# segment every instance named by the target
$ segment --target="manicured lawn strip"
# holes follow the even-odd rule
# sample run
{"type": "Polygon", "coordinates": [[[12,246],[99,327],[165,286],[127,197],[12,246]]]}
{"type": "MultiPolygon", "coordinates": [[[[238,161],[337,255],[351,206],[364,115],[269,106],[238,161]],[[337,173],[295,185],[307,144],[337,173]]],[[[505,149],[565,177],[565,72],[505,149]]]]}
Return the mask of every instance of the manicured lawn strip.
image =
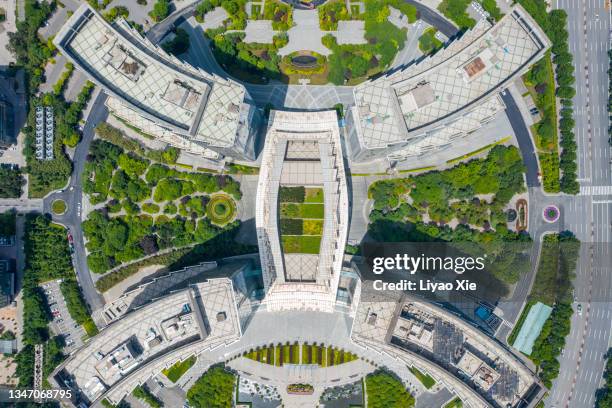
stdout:
{"type": "Polygon", "coordinates": [[[455,397],[454,399],[444,406],[444,408],[462,408],[463,406],[462,400],[458,397],[455,397]]]}
{"type": "Polygon", "coordinates": [[[288,203],[281,203],[280,214],[281,212],[281,217],[288,218],[300,218],[323,219],[324,217],[324,204],[288,203]]]}
{"type": "Polygon", "coordinates": [[[174,383],[176,383],[185,372],[195,364],[196,360],[196,356],[192,356],[187,359],[183,361],[179,361],[170,367],[161,371],[168,379],[174,383]]]}
{"type": "Polygon", "coordinates": [[[488,150],[497,145],[505,143],[510,140],[510,137],[507,137],[490,144],[489,144],[478,149],[468,153],[464,155],[447,161],[446,163],[449,164],[453,164],[463,160],[471,157],[488,150]]]}
{"type": "Polygon", "coordinates": [[[318,254],[320,251],[321,236],[285,236],[281,236],[283,248],[284,252],[289,253],[295,253],[318,254]]]}
{"type": "Polygon", "coordinates": [[[323,194],[323,189],[321,188],[306,188],[305,191],[305,195],[304,202],[307,203],[321,203],[321,205],[324,201],[323,194]]]}
{"type": "Polygon", "coordinates": [[[425,387],[425,388],[430,389],[436,384],[436,382],[430,375],[423,373],[415,367],[408,368],[415,376],[425,387]]]}
{"type": "Polygon", "coordinates": [[[291,353],[292,351],[291,359],[291,363],[294,364],[299,364],[300,358],[300,354],[299,356],[300,350],[299,344],[294,344],[292,345],[291,346],[291,353]]]}
{"type": "Polygon", "coordinates": [[[281,360],[282,348],[277,346],[275,348],[275,366],[281,366],[281,360]]]}
{"type": "Polygon", "coordinates": [[[302,220],[303,222],[302,234],[305,235],[322,235],[323,229],[323,220],[319,220],[307,219],[306,220],[302,220]]]}

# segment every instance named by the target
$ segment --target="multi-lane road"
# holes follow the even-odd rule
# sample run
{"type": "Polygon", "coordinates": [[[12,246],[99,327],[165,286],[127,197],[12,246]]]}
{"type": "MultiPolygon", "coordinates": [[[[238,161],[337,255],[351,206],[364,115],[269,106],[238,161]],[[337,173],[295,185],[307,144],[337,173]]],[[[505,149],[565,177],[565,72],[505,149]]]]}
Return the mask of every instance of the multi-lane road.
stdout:
{"type": "Polygon", "coordinates": [[[574,102],[576,126],[575,130],[578,147],[578,171],[582,194],[565,200],[564,209],[563,227],[574,232],[584,245],[575,280],[576,301],[582,305],[583,315],[573,314],[571,333],[566,340],[567,347],[560,359],[560,373],[551,390],[547,405],[551,407],[593,408],[595,401],[595,393],[601,384],[604,365],[604,356],[610,345],[612,313],[612,253],[610,249],[612,230],[612,179],[610,169],[610,147],[608,141],[608,51],[610,47],[610,10],[604,0],[556,0],[553,6],[567,11],[570,50],[574,57],[576,72],[576,95],[574,102]]]}

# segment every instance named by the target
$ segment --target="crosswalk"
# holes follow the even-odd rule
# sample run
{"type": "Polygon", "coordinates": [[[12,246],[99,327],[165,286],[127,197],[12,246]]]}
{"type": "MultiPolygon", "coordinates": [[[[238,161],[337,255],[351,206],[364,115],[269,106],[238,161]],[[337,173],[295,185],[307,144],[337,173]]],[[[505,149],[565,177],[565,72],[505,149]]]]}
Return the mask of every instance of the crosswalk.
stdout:
{"type": "Polygon", "coordinates": [[[581,186],[579,195],[595,196],[598,195],[612,195],[612,185],[608,185],[610,186],[581,186]]]}

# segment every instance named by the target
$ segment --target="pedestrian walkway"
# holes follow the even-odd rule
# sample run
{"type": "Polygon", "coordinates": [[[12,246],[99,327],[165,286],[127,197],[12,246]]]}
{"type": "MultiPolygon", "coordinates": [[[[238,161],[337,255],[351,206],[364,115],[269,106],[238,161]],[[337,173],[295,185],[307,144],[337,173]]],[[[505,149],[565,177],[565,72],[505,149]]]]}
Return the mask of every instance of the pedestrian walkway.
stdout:
{"type": "Polygon", "coordinates": [[[612,195],[612,186],[581,186],[579,195],[588,195],[592,196],[601,195],[612,195]]]}

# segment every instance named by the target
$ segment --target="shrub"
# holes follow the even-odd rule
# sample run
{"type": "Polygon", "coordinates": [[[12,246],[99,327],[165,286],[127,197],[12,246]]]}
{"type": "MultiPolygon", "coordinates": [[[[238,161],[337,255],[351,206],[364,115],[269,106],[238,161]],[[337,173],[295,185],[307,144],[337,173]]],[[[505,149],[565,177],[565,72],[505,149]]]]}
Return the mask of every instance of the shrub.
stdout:
{"type": "Polygon", "coordinates": [[[291,187],[281,186],[279,190],[279,202],[286,202],[303,203],[305,199],[306,192],[305,187],[301,186],[295,187],[291,187]]]}

